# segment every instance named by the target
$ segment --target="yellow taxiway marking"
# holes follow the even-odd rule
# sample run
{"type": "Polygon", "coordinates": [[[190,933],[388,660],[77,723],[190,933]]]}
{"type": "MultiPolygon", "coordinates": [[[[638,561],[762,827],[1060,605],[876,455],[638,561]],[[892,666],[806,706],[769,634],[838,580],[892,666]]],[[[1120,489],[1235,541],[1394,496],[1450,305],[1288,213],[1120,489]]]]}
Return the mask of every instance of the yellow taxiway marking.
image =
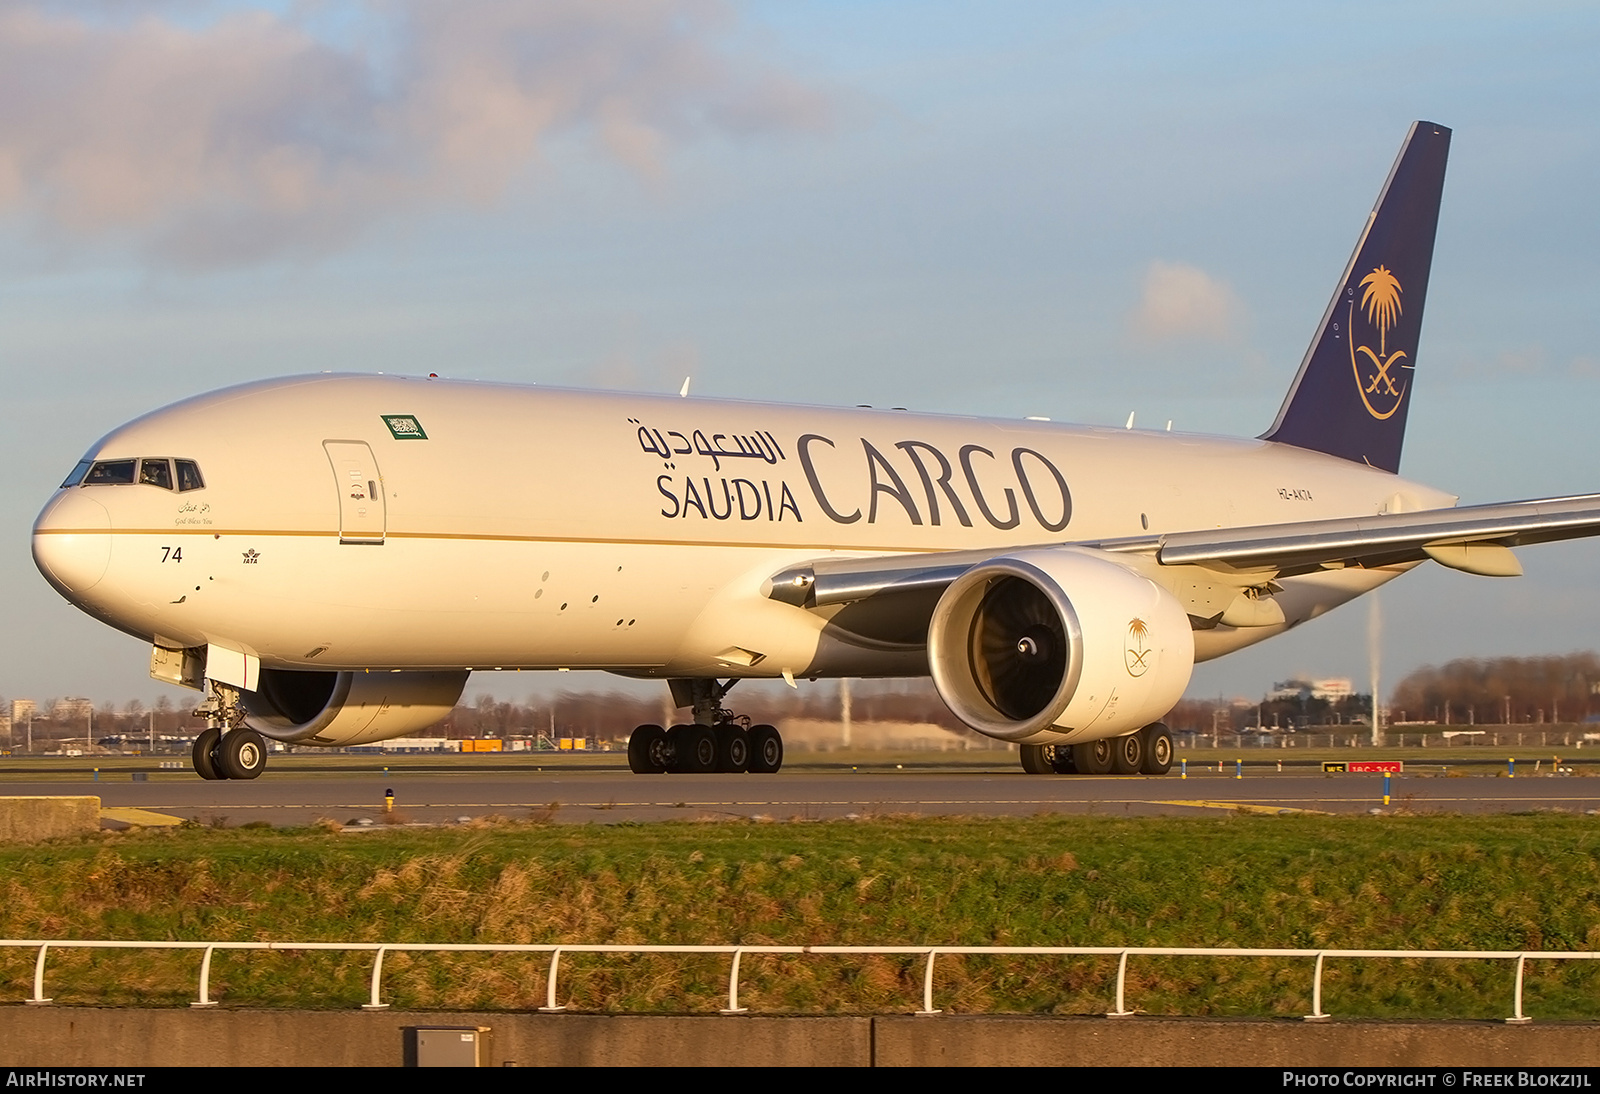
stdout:
{"type": "Polygon", "coordinates": [[[1289,814],[1307,814],[1326,815],[1326,811],[1283,806],[1272,806],[1248,803],[1199,800],[1188,800],[1155,801],[1150,804],[1229,810],[1229,811],[1274,815],[1289,814]]]}
{"type": "Polygon", "coordinates": [[[165,826],[176,826],[185,823],[184,818],[133,807],[101,808],[100,815],[102,819],[108,819],[130,824],[148,827],[165,826]]]}

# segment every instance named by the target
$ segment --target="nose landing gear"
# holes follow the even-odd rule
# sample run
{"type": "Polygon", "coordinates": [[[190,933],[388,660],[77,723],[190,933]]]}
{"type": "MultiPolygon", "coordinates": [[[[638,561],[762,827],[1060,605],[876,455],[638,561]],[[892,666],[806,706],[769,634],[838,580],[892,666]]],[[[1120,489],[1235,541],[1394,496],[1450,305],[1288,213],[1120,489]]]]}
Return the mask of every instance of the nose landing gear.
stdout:
{"type": "Polygon", "coordinates": [[[193,713],[206,718],[208,725],[196,738],[191,755],[192,766],[201,778],[209,780],[247,780],[257,778],[265,770],[267,753],[265,743],[260,734],[242,724],[243,712],[235,689],[212,681],[213,695],[193,713]]]}

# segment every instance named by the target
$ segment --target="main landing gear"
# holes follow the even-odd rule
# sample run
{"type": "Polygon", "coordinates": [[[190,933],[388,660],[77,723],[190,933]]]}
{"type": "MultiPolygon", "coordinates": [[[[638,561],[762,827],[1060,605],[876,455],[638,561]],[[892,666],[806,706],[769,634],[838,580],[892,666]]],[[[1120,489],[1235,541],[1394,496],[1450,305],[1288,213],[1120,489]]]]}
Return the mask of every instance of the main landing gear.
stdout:
{"type": "Polygon", "coordinates": [[[192,764],[197,774],[206,780],[243,779],[256,779],[265,770],[267,753],[264,740],[259,733],[241,724],[243,715],[238,703],[238,694],[234,689],[213,682],[213,696],[194,713],[207,719],[208,725],[196,738],[191,755],[192,764]]]}
{"type": "Polygon", "coordinates": [[[1165,775],[1173,765],[1174,749],[1171,733],[1164,724],[1156,722],[1128,735],[1074,745],[1021,745],[1022,766],[1028,774],[1072,774],[1165,775]]]}
{"type": "Polygon", "coordinates": [[[670,681],[676,705],[693,707],[695,721],[666,728],[658,725],[640,725],[631,734],[628,747],[629,768],[633,773],[692,773],[729,772],[776,773],[783,764],[783,744],[780,732],[772,725],[751,725],[748,717],[738,716],[720,706],[722,697],[738,682],[697,679],[670,681]]]}

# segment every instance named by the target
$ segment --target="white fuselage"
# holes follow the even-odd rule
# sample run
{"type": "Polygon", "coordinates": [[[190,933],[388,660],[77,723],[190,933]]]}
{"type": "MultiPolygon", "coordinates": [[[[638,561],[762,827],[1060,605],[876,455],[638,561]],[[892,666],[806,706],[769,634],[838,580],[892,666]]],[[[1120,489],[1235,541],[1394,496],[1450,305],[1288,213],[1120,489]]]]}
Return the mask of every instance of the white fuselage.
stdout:
{"type": "MultiPolygon", "coordinates": [[[[836,633],[823,614],[767,598],[762,582],[787,567],[832,556],[987,550],[1452,506],[1454,497],[1351,462],[1275,443],[1057,424],[594,392],[381,376],[318,375],[244,385],[174,404],[111,432],[87,458],[167,457],[196,461],[205,487],[184,492],[141,484],[64,487],[37,518],[33,549],[41,569],[71,601],[116,627],[169,648],[213,645],[257,657],[265,667],[330,669],[592,668],[663,677],[916,674],[928,671],[920,643],[862,643],[836,633]]],[[[1403,568],[1340,571],[1283,580],[1284,626],[1198,630],[1195,653],[1203,660],[1279,632],[1395,577],[1403,568]]]]}

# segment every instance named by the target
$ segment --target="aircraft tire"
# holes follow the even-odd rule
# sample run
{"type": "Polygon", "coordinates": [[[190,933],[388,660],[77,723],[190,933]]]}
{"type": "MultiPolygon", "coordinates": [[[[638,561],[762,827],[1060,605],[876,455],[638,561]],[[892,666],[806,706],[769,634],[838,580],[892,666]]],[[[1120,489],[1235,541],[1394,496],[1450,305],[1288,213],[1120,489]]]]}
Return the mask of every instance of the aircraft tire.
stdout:
{"type": "Polygon", "coordinates": [[[678,773],[685,770],[681,763],[686,751],[686,740],[685,736],[692,726],[681,724],[676,724],[665,729],[665,745],[663,752],[666,773],[678,773]]]}
{"type": "Polygon", "coordinates": [[[750,748],[749,770],[753,773],[775,773],[781,768],[784,756],[784,749],[781,735],[775,727],[770,725],[756,725],[749,730],[750,748]]]}
{"type": "Polygon", "coordinates": [[[220,777],[237,780],[249,780],[257,778],[265,769],[267,757],[266,747],[260,734],[253,730],[241,727],[233,729],[223,736],[213,755],[213,762],[220,777]]]}
{"type": "Polygon", "coordinates": [[[721,772],[740,773],[748,771],[751,757],[751,745],[748,733],[739,724],[723,723],[715,727],[717,747],[717,759],[716,770],[721,772]]]}
{"type": "Polygon", "coordinates": [[[1142,773],[1149,775],[1164,775],[1169,772],[1174,760],[1175,750],[1170,731],[1163,723],[1157,722],[1145,727],[1140,733],[1144,740],[1145,747],[1143,764],[1141,768],[1142,773]]]}
{"type": "Polygon", "coordinates": [[[1054,769],[1048,751],[1052,746],[1024,744],[1020,746],[1021,764],[1025,773],[1037,775],[1053,773],[1054,769]]]}
{"type": "Polygon", "coordinates": [[[677,738],[673,741],[676,762],[672,770],[682,773],[705,773],[717,770],[718,743],[715,729],[710,726],[691,724],[674,727],[672,734],[677,738]]]}
{"type": "Polygon", "coordinates": [[[214,751],[221,738],[220,728],[210,727],[200,732],[195,739],[191,755],[192,765],[197,774],[204,780],[219,780],[223,778],[216,768],[213,758],[214,751]]]}
{"type": "Polygon", "coordinates": [[[1089,775],[1104,775],[1111,773],[1114,756],[1113,740],[1102,739],[1072,746],[1072,760],[1077,773],[1089,775]]]}
{"type": "Polygon", "coordinates": [[[660,725],[639,725],[630,735],[628,745],[628,758],[630,770],[636,774],[659,774],[668,771],[667,733],[660,725]]]}
{"type": "Polygon", "coordinates": [[[1131,775],[1140,773],[1144,760],[1144,739],[1140,731],[1112,739],[1112,774],[1131,775]]]}

